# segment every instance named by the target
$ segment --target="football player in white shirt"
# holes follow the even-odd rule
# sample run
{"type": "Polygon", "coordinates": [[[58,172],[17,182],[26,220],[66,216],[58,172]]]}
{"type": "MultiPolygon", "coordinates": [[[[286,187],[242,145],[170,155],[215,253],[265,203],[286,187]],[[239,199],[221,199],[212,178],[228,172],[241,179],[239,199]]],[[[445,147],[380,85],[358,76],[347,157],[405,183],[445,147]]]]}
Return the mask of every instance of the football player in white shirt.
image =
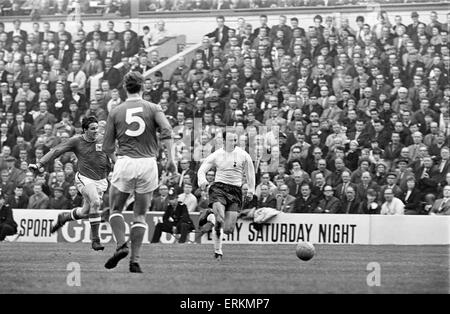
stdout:
{"type": "Polygon", "coordinates": [[[238,138],[237,134],[228,132],[223,132],[223,137],[225,140],[224,148],[220,148],[206,158],[198,171],[198,183],[203,191],[208,184],[206,177],[207,171],[213,167],[217,168],[214,182],[209,189],[209,201],[213,214],[208,216],[208,220],[215,225],[213,234],[214,244],[214,259],[221,260],[223,255],[222,248],[222,241],[223,233],[230,234],[234,231],[239,211],[242,205],[242,187],[245,175],[248,185],[248,194],[252,197],[255,192],[255,171],[252,159],[246,151],[237,146],[238,142],[238,138]]]}

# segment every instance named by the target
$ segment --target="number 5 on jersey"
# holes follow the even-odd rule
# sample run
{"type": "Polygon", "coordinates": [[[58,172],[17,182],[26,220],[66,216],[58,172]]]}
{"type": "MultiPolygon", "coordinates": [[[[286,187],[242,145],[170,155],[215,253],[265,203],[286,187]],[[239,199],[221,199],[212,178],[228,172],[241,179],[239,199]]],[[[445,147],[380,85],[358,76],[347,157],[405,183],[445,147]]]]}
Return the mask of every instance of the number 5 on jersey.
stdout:
{"type": "Polygon", "coordinates": [[[134,137],[140,136],[145,130],[145,123],[143,119],[139,116],[133,115],[140,112],[143,112],[143,107],[138,107],[136,108],[131,108],[126,110],[126,122],[127,124],[138,123],[139,126],[137,130],[133,130],[127,129],[125,133],[127,136],[134,137]]]}

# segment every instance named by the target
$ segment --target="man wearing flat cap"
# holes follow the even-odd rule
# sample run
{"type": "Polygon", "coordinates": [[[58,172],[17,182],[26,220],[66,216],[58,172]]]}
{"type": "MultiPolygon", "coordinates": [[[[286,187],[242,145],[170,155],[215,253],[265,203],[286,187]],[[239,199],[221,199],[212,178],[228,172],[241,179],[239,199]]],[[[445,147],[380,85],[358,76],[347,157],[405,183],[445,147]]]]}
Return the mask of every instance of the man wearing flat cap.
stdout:
{"type": "Polygon", "coordinates": [[[411,13],[411,17],[412,23],[408,25],[406,33],[408,34],[411,39],[411,37],[412,35],[417,34],[417,28],[420,23],[421,23],[419,20],[419,14],[415,11],[411,13]]]}
{"type": "Polygon", "coordinates": [[[380,190],[380,195],[381,199],[384,203],[385,199],[384,198],[384,193],[386,189],[391,189],[395,197],[400,198],[402,194],[402,190],[400,188],[397,184],[397,179],[398,177],[396,172],[389,172],[386,177],[386,185],[383,185],[380,190]]]}
{"type": "Polygon", "coordinates": [[[225,110],[225,105],[223,101],[217,97],[213,96],[206,99],[207,105],[207,110],[209,110],[214,114],[219,113],[223,115],[223,114],[225,110]]]}
{"type": "Polygon", "coordinates": [[[55,187],[53,193],[54,191],[54,196],[50,198],[50,203],[49,208],[52,209],[69,209],[68,206],[68,201],[66,197],[64,195],[64,189],[61,187],[55,187]]]}
{"type": "Polygon", "coordinates": [[[391,168],[396,169],[395,171],[397,175],[397,184],[404,192],[407,187],[407,181],[408,177],[414,177],[414,174],[410,168],[408,168],[409,162],[409,160],[405,158],[398,158],[400,159],[396,160],[395,165],[391,168]]]}

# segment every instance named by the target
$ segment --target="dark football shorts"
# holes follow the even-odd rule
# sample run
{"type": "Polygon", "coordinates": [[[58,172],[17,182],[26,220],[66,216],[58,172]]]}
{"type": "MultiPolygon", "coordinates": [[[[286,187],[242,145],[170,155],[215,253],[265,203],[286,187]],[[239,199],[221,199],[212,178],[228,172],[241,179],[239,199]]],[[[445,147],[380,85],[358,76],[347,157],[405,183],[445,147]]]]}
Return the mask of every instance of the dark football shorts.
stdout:
{"type": "Polygon", "coordinates": [[[209,205],[212,206],[215,202],[219,202],[225,206],[225,211],[239,211],[242,206],[242,191],[241,187],[236,186],[223,183],[219,182],[214,182],[209,189],[209,205]]]}

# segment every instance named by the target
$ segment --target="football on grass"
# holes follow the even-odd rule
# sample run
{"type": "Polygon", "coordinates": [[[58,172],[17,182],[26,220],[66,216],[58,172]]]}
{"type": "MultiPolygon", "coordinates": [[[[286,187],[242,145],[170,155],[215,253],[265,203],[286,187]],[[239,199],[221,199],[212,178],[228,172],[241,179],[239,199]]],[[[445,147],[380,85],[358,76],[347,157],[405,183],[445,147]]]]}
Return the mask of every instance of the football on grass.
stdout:
{"type": "Polygon", "coordinates": [[[296,254],[298,258],[304,261],[307,261],[311,259],[315,254],[315,249],[312,243],[308,242],[299,242],[297,245],[296,250],[296,254]]]}

